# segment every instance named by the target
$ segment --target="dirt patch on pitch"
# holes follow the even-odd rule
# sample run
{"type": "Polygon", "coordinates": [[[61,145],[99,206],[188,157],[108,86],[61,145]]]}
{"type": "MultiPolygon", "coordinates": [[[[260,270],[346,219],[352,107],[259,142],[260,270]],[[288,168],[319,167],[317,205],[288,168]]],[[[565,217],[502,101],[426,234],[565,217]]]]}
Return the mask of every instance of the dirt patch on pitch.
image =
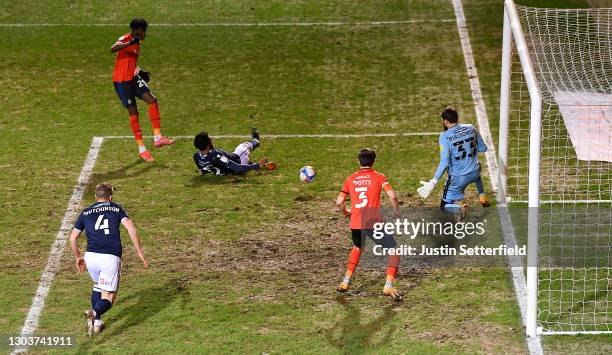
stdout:
{"type": "MultiPolygon", "coordinates": [[[[335,288],[343,276],[346,264],[346,259],[352,245],[348,223],[337,211],[333,202],[310,196],[299,196],[294,199],[296,206],[289,214],[285,208],[283,216],[275,222],[246,235],[233,242],[211,239],[203,242],[202,249],[198,254],[201,259],[187,264],[196,266],[197,270],[216,273],[228,273],[252,286],[251,289],[257,289],[257,293],[245,297],[255,300],[278,301],[294,292],[307,292],[322,302],[335,302],[336,293],[335,288]],[[309,200],[308,204],[300,203],[309,200]]],[[[375,285],[376,296],[381,292],[385,277],[385,265],[373,266],[362,263],[357,272],[355,285],[344,297],[361,297],[374,293],[370,286],[375,285]]],[[[417,285],[427,272],[427,268],[405,267],[400,266],[398,286],[405,291],[417,285]]],[[[197,255],[181,254],[182,258],[197,259],[197,255]]],[[[166,265],[176,265],[176,261],[166,260],[166,265]]]]}

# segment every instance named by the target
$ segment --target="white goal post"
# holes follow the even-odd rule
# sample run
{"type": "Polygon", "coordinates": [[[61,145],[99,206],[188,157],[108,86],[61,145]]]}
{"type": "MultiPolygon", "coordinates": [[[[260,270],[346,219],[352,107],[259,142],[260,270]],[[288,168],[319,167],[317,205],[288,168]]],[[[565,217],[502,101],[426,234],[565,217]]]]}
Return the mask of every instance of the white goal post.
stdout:
{"type": "Polygon", "coordinates": [[[526,333],[532,337],[550,334],[589,334],[612,333],[612,9],[550,9],[519,6],[512,0],[505,0],[502,59],[499,130],[499,177],[498,202],[512,213],[513,208],[527,210],[527,222],[520,239],[528,243],[526,333]]]}

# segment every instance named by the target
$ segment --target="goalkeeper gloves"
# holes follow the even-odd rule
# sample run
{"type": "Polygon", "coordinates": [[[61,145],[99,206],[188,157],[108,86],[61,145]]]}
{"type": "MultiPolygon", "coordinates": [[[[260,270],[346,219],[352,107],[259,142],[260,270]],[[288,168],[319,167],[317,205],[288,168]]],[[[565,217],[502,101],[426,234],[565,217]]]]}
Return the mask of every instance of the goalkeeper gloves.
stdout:
{"type": "Polygon", "coordinates": [[[417,189],[417,191],[422,198],[425,199],[428,197],[435,187],[435,186],[438,181],[439,180],[433,179],[432,178],[429,182],[421,181],[419,182],[423,185],[421,187],[417,189]]]}
{"type": "Polygon", "coordinates": [[[136,36],[134,37],[130,40],[129,44],[132,45],[140,43],[140,41],[141,41],[139,37],[136,36]]]}

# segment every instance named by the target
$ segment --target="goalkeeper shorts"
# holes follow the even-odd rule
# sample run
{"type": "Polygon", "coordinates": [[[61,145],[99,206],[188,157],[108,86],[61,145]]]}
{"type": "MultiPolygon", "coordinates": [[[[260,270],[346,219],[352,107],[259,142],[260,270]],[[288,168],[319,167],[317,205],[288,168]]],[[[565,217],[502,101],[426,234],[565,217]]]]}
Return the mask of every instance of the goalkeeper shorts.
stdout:
{"type": "Polygon", "coordinates": [[[446,203],[451,203],[455,201],[460,201],[464,199],[464,193],[465,189],[468,185],[477,181],[480,176],[480,169],[475,170],[475,171],[465,175],[453,176],[449,175],[447,180],[445,184],[444,190],[442,196],[442,201],[446,203]]]}

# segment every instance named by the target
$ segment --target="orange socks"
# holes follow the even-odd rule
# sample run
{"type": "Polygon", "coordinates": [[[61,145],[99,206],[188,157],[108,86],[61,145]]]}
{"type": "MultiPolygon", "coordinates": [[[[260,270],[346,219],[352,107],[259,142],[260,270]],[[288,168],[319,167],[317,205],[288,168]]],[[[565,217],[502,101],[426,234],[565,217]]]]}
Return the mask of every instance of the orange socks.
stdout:
{"type": "Polygon", "coordinates": [[[361,253],[361,249],[355,246],[354,246],[349,254],[349,255],[347,263],[347,268],[343,282],[349,283],[351,277],[359,263],[361,253]]]}
{"type": "Polygon", "coordinates": [[[399,256],[397,255],[390,255],[388,259],[388,263],[386,280],[385,287],[393,287],[393,282],[395,281],[399,264],[400,260],[399,256]]]}
{"type": "Polygon", "coordinates": [[[143,152],[147,150],[144,144],[141,129],[139,123],[139,116],[137,115],[130,115],[129,117],[130,121],[130,125],[135,139],[139,148],[139,152],[143,152]]]}
{"type": "Polygon", "coordinates": [[[155,140],[159,139],[161,135],[160,130],[161,125],[160,124],[160,114],[157,102],[154,103],[149,105],[148,108],[149,117],[151,122],[154,134],[155,140]]]}

